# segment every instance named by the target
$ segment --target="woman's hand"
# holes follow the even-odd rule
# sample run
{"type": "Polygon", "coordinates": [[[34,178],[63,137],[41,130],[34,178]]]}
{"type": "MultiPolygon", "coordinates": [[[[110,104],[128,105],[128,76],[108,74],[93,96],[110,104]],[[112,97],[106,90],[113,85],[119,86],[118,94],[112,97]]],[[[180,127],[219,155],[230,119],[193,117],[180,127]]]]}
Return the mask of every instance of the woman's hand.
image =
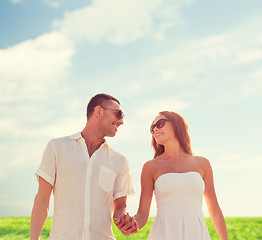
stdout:
{"type": "Polygon", "coordinates": [[[134,217],[132,217],[127,213],[123,213],[118,217],[114,219],[114,222],[117,227],[122,233],[123,235],[128,236],[132,234],[137,233],[139,229],[138,223],[136,221],[134,217]]]}

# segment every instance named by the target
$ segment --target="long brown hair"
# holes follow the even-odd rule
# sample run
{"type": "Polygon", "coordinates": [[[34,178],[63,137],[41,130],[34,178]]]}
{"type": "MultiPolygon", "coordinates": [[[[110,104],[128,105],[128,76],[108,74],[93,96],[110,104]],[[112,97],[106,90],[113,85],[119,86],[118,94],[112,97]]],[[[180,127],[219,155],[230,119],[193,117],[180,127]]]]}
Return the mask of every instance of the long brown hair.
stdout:
{"type": "MultiPolygon", "coordinates": [[[[175,135],[180,145],[185,152],[189,154],[193,155],[191,148],[191,143],[190,138],[188,132],[188,126],[186,122],[183,117],[178,114],[174,112],[167,111],[163,111],[158,114],[165,116],[164,117],[171,122],[175,135]]],[[[158,145],[153,136],[152,137],[152,145],[154,149],[154,158],[161,155],[165,150],[163,145],[158,145]]]]}

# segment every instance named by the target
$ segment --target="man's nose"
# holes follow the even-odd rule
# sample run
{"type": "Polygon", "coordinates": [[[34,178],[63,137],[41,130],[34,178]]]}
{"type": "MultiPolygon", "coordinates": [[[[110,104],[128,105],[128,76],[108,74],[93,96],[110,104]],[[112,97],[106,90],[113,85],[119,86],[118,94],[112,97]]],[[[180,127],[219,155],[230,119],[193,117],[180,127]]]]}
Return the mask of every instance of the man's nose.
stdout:
{"type": "Polygon", "coordinates": [[[122,126],[124,123],[123,119],[122,117],[119,121],[119,122],[122,126]]]}

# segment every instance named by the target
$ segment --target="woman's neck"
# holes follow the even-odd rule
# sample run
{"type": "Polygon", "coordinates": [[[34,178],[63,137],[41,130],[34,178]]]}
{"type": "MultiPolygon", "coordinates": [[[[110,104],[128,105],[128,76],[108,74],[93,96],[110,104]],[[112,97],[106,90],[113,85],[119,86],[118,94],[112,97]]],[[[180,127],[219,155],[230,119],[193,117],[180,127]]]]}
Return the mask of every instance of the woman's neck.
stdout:
{"type": "Polygon", "coordinates": [[[185,153],[184,151],[177,140],[175,141],[173,141],[168,143],[164,145],[165,149],[164,153],[161,156],[165,158],[171,158],[176,160],[177,159],[182,159],[180,158],[184,156],[188,153],[185,153]]]}

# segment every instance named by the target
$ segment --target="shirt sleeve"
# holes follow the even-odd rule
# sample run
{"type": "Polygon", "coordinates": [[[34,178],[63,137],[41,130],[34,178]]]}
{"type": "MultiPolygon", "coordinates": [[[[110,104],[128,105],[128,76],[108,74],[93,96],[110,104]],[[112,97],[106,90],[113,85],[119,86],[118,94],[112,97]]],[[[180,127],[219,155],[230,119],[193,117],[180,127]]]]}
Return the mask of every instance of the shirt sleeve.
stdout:
{"type": "Polygon", "coordinates": [[[133,187],[132,183],[132,179],[131,175],[129,171],[129,168],[127,160],[124,156],[121,160],[122,166],[118,175],[116,178],[114,190],[114,200],[121,197],[133,195],[135,193],[133,187]]]}
{"type": "Polygon", "coordinates": [[[35,174],[38,180],[40,176],[41,177],[51,184],[54,188],[55,179],[56,175],[56,157],[54,149],[54,144],[52,139],[47,145],[44,151],[40,165],[35,174]]]}

